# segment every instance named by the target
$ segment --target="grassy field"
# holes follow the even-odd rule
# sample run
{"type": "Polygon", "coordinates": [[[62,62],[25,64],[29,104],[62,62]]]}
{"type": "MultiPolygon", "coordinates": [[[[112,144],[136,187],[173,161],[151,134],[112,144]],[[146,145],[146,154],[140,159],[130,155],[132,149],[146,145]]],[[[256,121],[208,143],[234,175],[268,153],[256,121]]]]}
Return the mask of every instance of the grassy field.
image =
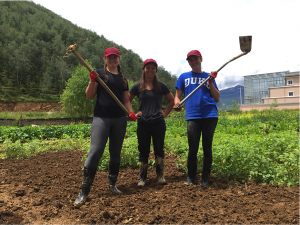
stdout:
{"type": "MultiPolygon", "coordinates": [[[[223,111],[219,111],[219,121],[216,130],[213,143],[213,162],[212,173],[219,178],[224,178],[230,180],[237,180],[243,182],[249,179],[263,183],[274,183],[291,185],[299,184],[299,110],[266,110],[264,111],[239,112],[235,113],[223,111]]],[[[79,124],[75,125],[62,125],[42,126],[20,127],[0,127],[0,157],[26,158],[39,152],[54,151],[70,149],[80,149],[86,153],[82,160],[86,159],[89,149],[91,124],[79,124]]],[[[186,123],[183,109],[180,113],[172,112],[166,121],[167,129],[165,143],[165,151],[169,151],[178,157],[177,166],[183,170],[187,170],[186,165],[188,150],[186,123]]],[[[136,129],[137,123],[133,122],[128,122],[125,140],[123,145],[121,166],[126,167],[128,166],[136,168],[138,165],[138,158],[136,129]]],[[[107,169],[109,161],[109,154],[107,148],[99,163],[98,170],[107,169]]],[[[203,152],[200,144],[198,155],[198,171],[201,171],[203,152]]],[[[149,165],[155,165],[154,161],[150,160],[149,165]]]]}

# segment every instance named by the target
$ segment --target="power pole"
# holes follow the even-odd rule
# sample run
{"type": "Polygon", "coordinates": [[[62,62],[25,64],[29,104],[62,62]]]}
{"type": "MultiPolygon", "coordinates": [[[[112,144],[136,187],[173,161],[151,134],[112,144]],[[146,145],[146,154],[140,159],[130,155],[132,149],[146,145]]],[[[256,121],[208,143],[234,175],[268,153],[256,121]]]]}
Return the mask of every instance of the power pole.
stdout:
{"type": "Polygon", "coordinates": [[[242,105],[242,98],[241,91],[242,87],[238,88],[240,89],[240,105],[242,105]]]}

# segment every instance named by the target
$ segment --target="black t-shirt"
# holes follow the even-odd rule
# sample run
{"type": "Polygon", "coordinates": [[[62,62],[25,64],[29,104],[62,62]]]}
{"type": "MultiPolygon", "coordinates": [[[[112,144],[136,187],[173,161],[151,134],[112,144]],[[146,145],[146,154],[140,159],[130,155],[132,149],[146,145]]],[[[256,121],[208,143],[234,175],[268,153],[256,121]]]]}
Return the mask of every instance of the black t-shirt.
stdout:
{"type": "MultiPolygon", "coordinates": [[[[96,105],[94,111],[94,116],[98,117],[107,118],[117,118],[121,117],[126,116],[125,112],[123,110],[110,95],[102,86],[97,80],[95,81],[98,83],[97,92],[97,100],[96,105]]],[[[128,91],[128,83],[126,88],[124,90],[122,77],[120,74],[116,75],[111,73],[107,71],[108,80],[106,83],[104,80],[105,80],[105,76],[104,69],[97,69],[96,71],[99,75],[99,76],[105,83],[123,105],[123,101],[122,96],[124,91],[128,91]]]]}
{"type": "Polygon", "coordinates": [[[159,110],[161,109],[162,103],[162,96],[167,94],[171,92],[170,91],[166,84],[162,83],[164,82],[159,82],[161,88],[161,92],[159,93],[155,93],[154,89],[150,90],[145,90],[144,92],[140,92],[140,82],[133,85],[129,93],[138,97],[139,99],[139,111],[141,111],[142,115],[138,122],[153,122],[165,118],[160,114],[159,110]]]}

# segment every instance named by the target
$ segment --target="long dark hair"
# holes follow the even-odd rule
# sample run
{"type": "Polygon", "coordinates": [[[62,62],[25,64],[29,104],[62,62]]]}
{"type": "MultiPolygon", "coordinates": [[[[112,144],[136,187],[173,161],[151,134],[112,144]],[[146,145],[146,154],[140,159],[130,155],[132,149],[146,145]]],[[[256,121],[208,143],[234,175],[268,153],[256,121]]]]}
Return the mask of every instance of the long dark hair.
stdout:
{"type": "MultiPolygon", "coordinates": [[[[159,93],[161,92],[161,88],[158,77],[157,78],[156,72],[153,79],[153,85],[154,91],[155,93],[159,93]]],[[[145,71],[143,70],[140,83],[140,87],[139,88],[140,92],[144,92],[146,88],[146,86],[145,71]]]]}
{"type": "MultiPolygon", "coordinates": [[[[121,67],[118,63],[117,70],[118,68],[118,74],[120,74],[122,78],[123,82],[123,88],[126,89],[127,85],[127,81],[125,80],[121,71],[121,67]]],[[[104,67],[105,77],[105,82],[107,82],[109,78],[108,79],[107,73],[108,69],[107,71],[107,65],[106,62],[104,67]]]]}

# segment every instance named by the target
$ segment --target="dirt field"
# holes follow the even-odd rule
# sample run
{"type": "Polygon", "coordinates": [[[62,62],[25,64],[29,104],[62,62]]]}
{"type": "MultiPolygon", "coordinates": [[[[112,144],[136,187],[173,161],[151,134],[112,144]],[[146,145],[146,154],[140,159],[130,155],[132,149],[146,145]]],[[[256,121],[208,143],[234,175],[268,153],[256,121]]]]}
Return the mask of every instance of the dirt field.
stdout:
{"type": "Polygon", "coordinates": [[[48,102],[4,102],[0,100],[0,112],[45,112],[58,112],[61,110],[62,106],[60,103],[48,102]]]}
{"type": "MultiPolygon", "coordinates": [[[[107,171],[97,173],[90,195],[85,205],[78,209],[74,208],[73,202],[79,194],[82,177],[82,169],[83,164],[81,160],[82,152],[75,150],[52,152],[42,154],[23,160],[10,159],[0,160],[0,224],[80,224],[158,224],[202,224],[206,223],[213,224],[229,223],[240,224],[299,224],[299,185],[291,187],[272,185],[257,184],[250,181],[246,184],[238,185],[232,182],[222,181],[212,178],[209,188],[205,189],[197,185],[189,187],[185,186],[186,175],[176,168],[175,159],[167,153],[165,177],[169,184],[160,187],[155,181],[155,171],[153,167],[149,170],[149,177],[147,185],[142,188],[136,186],[139,178],[137,169],[131,169],[121,170],[117,184],[118,188],[122,191],[123,195],[114,195],[108,190],[107,171]]],[[[196,179],[200,180],[200,174],[196,179]]]]}

